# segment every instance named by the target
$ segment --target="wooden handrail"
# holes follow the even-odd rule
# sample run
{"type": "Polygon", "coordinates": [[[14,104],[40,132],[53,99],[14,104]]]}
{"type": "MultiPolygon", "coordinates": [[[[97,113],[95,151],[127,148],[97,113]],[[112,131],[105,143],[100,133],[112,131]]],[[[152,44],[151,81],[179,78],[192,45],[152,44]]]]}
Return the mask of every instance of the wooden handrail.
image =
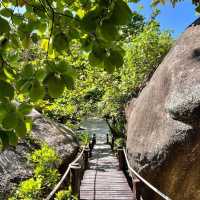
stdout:
{"type": "Polygon", "coordinates": [[[140,175],[131,167],[127,157],[127,154],[125,148],[123,148],[123,150],[125,157],[126,162],[129,169],[135,176],[147,186],[161,197],[166,200],[173,200],[167,196],[160,191],[151,184],[140,175]]]}
{"type": "Polygon", "coordinates": [[[84,151],[85,151],[86,147],[83,147],[82,151],[81,152],[77,158],[69,164],[68,168],[67,169],[60,180],[56,185],[51,192],[44,200],[50,200],[59,188],[60,188],[61,184],[62,184],[69,173],[71,168],[73,168],[73,164],[74,165],[80,160],[83,155],[84,151]]]}

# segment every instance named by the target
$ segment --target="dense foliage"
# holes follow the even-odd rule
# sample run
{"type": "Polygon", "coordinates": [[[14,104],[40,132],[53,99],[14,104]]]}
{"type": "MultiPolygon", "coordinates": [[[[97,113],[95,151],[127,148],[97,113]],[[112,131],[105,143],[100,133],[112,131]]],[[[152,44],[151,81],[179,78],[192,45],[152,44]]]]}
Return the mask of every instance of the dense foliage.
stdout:
{"type": "Polygon", "coordinates": [[[48,102],[39,105],[45,113],[58,120],[65,120],[62,122],[67,122],[67,119],[80,118],[85,115],[90,116],[97,116],[105,118],[109,124],[111,131],[115,134],[119,134],[123,132],[124,118],[123,113],[125,104],[133,97],[136,96],[143,86],[142,85],[150,77],[170,48],[173,41],[169,32],[161,32],[158,24],[155,20],[151,20],[145,23],[143,18],[139,18],[139,25],[138,32],[129,36],[123,45],[124,50],[124,64],[120,69],[116,70],[112,73],[109,73],[100,68],[91,66],[87,59],[87,55],[79,56],[76,61],[80,63],[82,68],[80,74],[78,75],[79,79],[76,81],[74,90],[70,91],[65,91],[63,95],[54,102],[48,102]]]}
{"type": "Polygon", "coordinates": [[[42,199],[44,194],[47,192],[58,182],[60,175],[57,169],[56,170],[56,165],[60,162],[58,157],[53,149],[49,148],[46,144],[41,147],[41,149],[36,150],[31,154],[28,156],[28,160],[34,165],[34,176],[31,178],[21,182],[14,195],[8,200],[22,200],[20,199],[33,200],[42,199]]]}
{"type": "MultiPolygon", "coordinates": [[[[31,164],[33,164],[34,168],[34,172],[33,177],[21,182],[13,195],[8,199],[11,200],[39,200],[44,198],[51,190],[59,180],[60,176],[60,174],[57,168],[58,164],[60,160],[55,151],[48,146],[48,145],[45,144],[41,146],[41,149],[36,150],[28,156],[28,159],[31,164]]],[[[75,200],[77,198],[72,196],[71,191],[72,190],[64,190],[59,192],[56,196],[55,200],[61,200],[70,199],[70,198],[75,200]]]]}
{"type": "Polygon", "coordinates": [[[38,0],[15,0],[11,1],[3,0],[0,3],[0,81],[0,137],[4,146],[11,144],[16,144],[18,137],[24,136],[27,132],[25,115],[30,111],[30,102],[34,103],[41,99],[48,97],[52,99],[59,97],[65,89],[72,89],[74,85],[74,80],[76,76],[75,70],[70,64],[66,58],[73,53],[74,43],[79,52],[87,51],[90,62],[93,66],[98,66],[108,70],[118,68],[123,65],[123,51],[121,47],[121,42],[125,28],[132,18],[132,13],[126,2],[122,0],[99,0],[87,1],[83,0],[79,1],[49,0],[42,1],[38,0]],[[11,101],[22,95],[26,103],[20,109],[11,101]]]}
{"type": "MultiPolygon", "coordinates": [[[[28,127],[30,127],[30,119],[26,116],[31,110],[32,106],[36,106],[39,110],[56,119],[62,122],[75,121],[85,114],[98,113],[99,115],[109,119],[115,124],[116,118],[127,99],[134,94],[148,75],[154,70],[168,50],[171,44],[171,40],[168,33],[160,33],[158,25],[154,20],[156,15],[152,17],[151,22],[146,23],[141,15],[131,11],[127,4],[128,1],[118,0],[93,0],[89,1],[81,0],[80,1],[48,0],[43,1],[37,0],[15,0],[11,1],[7,0],[1,0],[0,5],[0,100],[0,139],[4,146],[16,144],[19,137],[23,137],[27,132],[28,127]],[[19,107],[13,100],[23,103],[19,107]]],[[[154,4],[166,2],[162,0],[153,0],[154,4]]],[[[199,1],[192,1],[197,7],[197,12],[199,8],[199,1]]],[[[175,5],[179,0],[170,1],[175,5]]],[[[131,0],[137,4],[138,0],[131,0]]]]}

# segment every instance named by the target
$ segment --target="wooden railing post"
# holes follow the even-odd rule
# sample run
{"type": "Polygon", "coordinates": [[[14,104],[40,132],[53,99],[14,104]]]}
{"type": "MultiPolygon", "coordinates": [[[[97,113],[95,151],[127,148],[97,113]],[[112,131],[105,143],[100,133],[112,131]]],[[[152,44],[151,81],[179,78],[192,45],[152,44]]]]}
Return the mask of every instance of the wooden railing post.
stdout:
{"type": "Polygon", "coordinates": [[[141,195],[141,191],[142,183],[139,179],[134,179],[132,180],[133,186],[133,191],[134,199],[136,196],[136,200],[140,200],[141,195]]]}
{"type": "Polygon", "coordinates": [[[81,175],[81,167],[78,163],[71,166],[71,182],[72,194],[74,195],[78,195],[78,199],[80,195],[80,191],[81,175]]]}
{"type": "Polygon", "coordinates": [[[112,151],[114,148],[114,143],[115,139],[112,135],[111,148],[112,151]]]}
{"type": "Polygon", "coordinates": [[[107,136],[106,139],[106,144],[109,144],[109,134],[105,135],[107,136]]]}
{"type": "Polygon", "coordinates": [[[90,151],[89,149],[85,149],[84,152],[84,170],[88,169],[89,168],[89,164],[88,159],[90,151]]]}
{"type": "Polygon", "coordinates": [[[93,148],[96,143],[96,134],[93,134],[92,143],[92,147],[93,145],[92,149],[93,148]]]}
{"type": "Polygon", "coordinates": [[[89,153],[89,157],[92,157],[92,151],[93,147],[92,146],[92,142],[90,142],[89,145],[89,149],[90,149],[89,153]]]}
{"type": "Polygon", "coordinates": [[[125,171],[125,167],[126,169],[125,164],[126,160],[125,159],[124,152],[122,148],[118,148],[117,150],[118,154],[119,165],[119,169],[125,171]]]}

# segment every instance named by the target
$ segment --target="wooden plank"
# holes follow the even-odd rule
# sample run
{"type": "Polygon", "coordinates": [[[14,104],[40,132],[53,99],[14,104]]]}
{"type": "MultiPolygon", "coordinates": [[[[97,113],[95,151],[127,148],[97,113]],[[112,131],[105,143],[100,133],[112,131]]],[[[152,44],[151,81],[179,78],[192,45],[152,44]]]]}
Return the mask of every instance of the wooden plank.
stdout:
{"type": "Polygon", "coordinates": [[[134,200],[132,192],[122,171],[119,170],[117,158],[113,155],[108,145],[96,145],[93,153],[93,157],[89,160],[90,169],[85,171],[81,185],[80,192],[80,199],[83,200],[134,200]]]}

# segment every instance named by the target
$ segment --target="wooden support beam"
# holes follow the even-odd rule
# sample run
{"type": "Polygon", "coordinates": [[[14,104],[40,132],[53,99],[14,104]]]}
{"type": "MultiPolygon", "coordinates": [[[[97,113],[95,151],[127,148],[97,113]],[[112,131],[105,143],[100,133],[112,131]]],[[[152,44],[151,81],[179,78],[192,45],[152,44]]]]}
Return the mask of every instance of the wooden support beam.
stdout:
{"type": "Polygon", "coordinates": [[[84,170],[88,169],[89,168],[89,164],[88,160],[90,152],[90,149],[85,149],[84,152],[84,170]]]}
{"type": "Polygon", "coordinates": [[[126,169],[126,162],[123,150],[122,148],[118,148],[117,151],[118,155],[119,167],[120,170],[125,171],[126,169]]]}
{"type": "Polygon", "coordinates": [[[132,180],[133,184],[133,193],[134,199],[136,196],[136,200],[140,200],[141,195],[141,191],[143,183],[138,179],[134,179],[132,180]]]}
{"type": "Polygon", "coordinates": [[[93,148],[92,143],[91,141],[89,144],[89,149],[90,149],[89,153],[89,157],[92,157],[92,152],[93,148]]]}
{"type": "Polygon", "coordinates": [[[109,134],[107,134],[106,137],[106,144],[109,144],[109,134]]]}
{"type": "Polygon", "coordinates": [[[71,182],[72,194],[74,195],[78,195],[78,199],[80,195],[80,191],[81,175],[81,167],[78,163],[71,166],[71,182]]]}

